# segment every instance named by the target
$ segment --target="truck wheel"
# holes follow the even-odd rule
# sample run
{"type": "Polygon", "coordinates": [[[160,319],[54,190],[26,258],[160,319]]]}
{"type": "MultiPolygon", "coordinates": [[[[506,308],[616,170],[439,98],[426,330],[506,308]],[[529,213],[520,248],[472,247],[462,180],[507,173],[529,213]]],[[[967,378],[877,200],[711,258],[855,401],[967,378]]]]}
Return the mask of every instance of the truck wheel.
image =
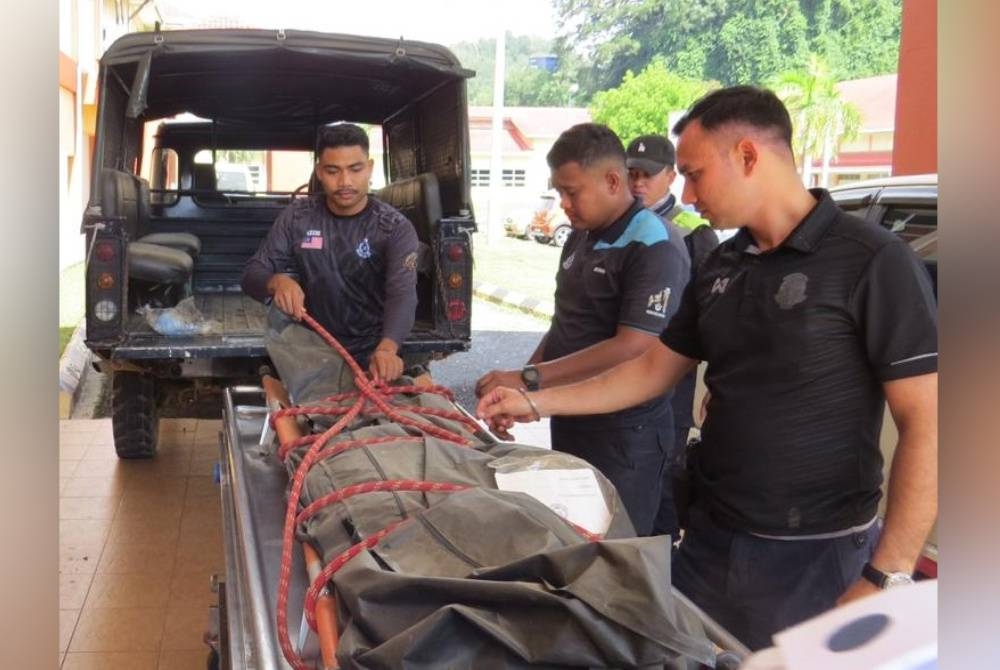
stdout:
{"type": "Polygon", "coordinates": [[[150,458],[155,454],[158,435],[158,419],[156,401],[156,386],[154,377],[134,372],[115,371],[112,375],[112,420],[115,447],[118,457],[123,459],[150,458]]]}

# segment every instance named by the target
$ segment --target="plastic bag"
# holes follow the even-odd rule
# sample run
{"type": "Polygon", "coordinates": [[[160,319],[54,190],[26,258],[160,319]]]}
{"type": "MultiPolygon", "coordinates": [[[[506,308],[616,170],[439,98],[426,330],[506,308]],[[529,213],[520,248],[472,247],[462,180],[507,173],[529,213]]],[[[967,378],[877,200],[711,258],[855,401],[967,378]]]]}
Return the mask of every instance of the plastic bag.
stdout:
{"type": "Polygon", "coordinates": [[[148,305],[143,306],[138,309],[138,313],[144,316],[147,322],[155,332],[167,336],[198,335],[214,335],[222,333],[222,326],[219,321],[212,319],[206,319],[197,307],[192,296],[182,300],[173,308],[153,308],[148,305]]]}

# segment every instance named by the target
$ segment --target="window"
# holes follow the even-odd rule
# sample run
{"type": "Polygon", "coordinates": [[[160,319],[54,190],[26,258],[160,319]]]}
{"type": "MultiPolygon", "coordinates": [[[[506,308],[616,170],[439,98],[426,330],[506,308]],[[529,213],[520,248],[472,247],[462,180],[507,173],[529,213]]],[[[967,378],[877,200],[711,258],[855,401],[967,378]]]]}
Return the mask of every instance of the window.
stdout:
{"type": "Polygon", "coordinates": [[[488,187],[490,182],[490,169],[472,169],[470,172],[470,179],[471,177],[470,185],[473,187],[488,187]]]}
{"type": "Polygon", "coordinates": [[[503,169],[503,185],[506,187],[525,187],[526,175],[524,169],[503,169]]]}
{"type": "Polygon", "coordinates": [[[163,191],[175,191],[179,188],[178,183],[178,155],[172,148],[155,148],[152,152],[151,157],[150,200],[151,204],[174,205],[178,199],[177,193],[167,193],[163,191]]]}
{"type": "MultiPolygon", "coordinates": [[[[526,171],[523,169],[502,169],[502,182],[504,187],[524,187],[526,184],[526,171]]],[[[486,187],[490,186],[490,169],[472,169],[470,172],[471,186],[476,187],[486,187]]]]}
{"type": "Polygon", "coordinates": [[[910,242],[936,230],[937,226],[937,208],[925,207],[911,207],[903,205],[889,205],[886,210],[880,225],[901,237],[906,241],[910,242]]]}

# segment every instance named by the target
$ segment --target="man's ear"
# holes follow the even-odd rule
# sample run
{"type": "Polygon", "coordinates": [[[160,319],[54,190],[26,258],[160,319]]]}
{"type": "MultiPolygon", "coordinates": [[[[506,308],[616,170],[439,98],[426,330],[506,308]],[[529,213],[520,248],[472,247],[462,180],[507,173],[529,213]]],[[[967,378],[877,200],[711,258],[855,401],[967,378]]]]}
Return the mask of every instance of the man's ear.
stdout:
{"type": "Polygon", "coordinates": [[[623,188],[628,188],[628,182],[627,177],[624,177],[619,170],[612,167],[609,167],[605,173],[605,180],[608,186],[609,190],[612,194],[616,193],[623,188]]]}
{"type": "Polygon", "coordinates": [[[738,141],[735,150],[737,157],[738,163],[743,170],[745,175],[751,174],[754,170],[758,163],[759,155],[759,148],[756,142],[749,138],[745,137],[738,141]]]}

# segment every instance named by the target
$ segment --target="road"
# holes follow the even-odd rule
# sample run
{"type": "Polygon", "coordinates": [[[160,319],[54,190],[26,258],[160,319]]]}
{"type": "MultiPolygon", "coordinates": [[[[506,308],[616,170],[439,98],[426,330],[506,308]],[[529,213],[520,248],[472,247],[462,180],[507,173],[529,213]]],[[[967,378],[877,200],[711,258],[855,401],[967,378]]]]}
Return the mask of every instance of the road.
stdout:
{"type": "MultiPolygon", "coordinates": [[[[435,381],[452,389],[458,402],[470,411],[474,410],[476,403],[474,389],[476,380],[484,373],[492,369],[519,369],[531,355],[548,326],[547,321],[479,299],[473,302],[472,317],[472,342],[470,351],[453,355],[442,361],[431,363],[431,374],[435,381]]],[[[549,447],[548,419],[536,424],[518,425],[513,432],[520,443],[549,447]]]]}

